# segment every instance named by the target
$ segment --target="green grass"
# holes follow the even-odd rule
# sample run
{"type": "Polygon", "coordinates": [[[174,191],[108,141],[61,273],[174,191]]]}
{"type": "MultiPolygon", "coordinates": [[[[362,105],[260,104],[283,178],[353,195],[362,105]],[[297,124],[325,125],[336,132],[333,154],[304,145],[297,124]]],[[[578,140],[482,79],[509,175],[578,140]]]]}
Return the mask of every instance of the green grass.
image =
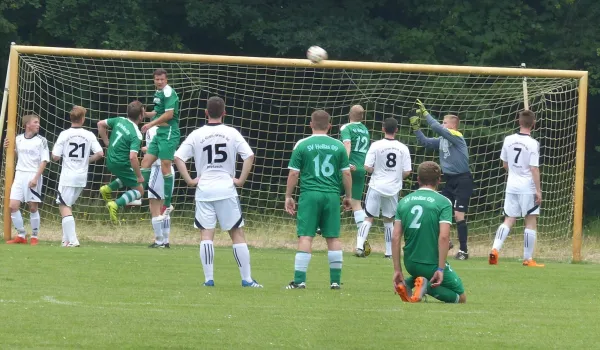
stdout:
{"type": "Polygon", "coordinates": [[[392,264],[377,253],[363,260],[345,254],[342,291],[330,291],[326,252],[315,252],[309,269],[307,290],[283,290],[293,275],[294,250],[251,249],[254,278],[265,286],[263,290],[241,288],[239,273],[229,248],[217,248],[215,255],[215,288],[202,288],[203,276],[197,246],[181,246],[166,250],[150,250],[141,245],[92,243],[78,249],[64,249],[46,241],[36,247],[0,245],[0,312],[4,325],[0,337],[1,348],[108,348],[113,349],[136,348],[313,348],[329,349],[400,348],[405,345],[414,348],[587,348],[597,343],[598,292],[600,269],[592,264],[575,265],[549,262],[545,268],[524,268],[514,259],[501,259],[499,266],[490,266],[482,259],[451,263],[465,284],[468,301],[466,305],[446,305],[430,300],[420,304],[403,304],[391,290],[392,264]]]}

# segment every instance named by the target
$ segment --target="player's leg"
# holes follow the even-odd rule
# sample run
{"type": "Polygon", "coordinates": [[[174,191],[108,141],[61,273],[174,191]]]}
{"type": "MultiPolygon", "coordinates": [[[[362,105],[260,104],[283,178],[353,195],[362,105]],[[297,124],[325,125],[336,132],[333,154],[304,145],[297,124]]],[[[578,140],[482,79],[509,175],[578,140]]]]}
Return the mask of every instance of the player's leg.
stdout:
{"type": "Polygon", "coordinates": [[[17,237],[6,242],[8,244],[23,244],[27,243],[26,234],[23,217],[20,211],[20,206],[23,201],[25,201],[25,193],[28,189],[27,184],[24,180],[22,174],[17,172],[11,187],[9,208],[11,212],[11,220],[17,232],[17,237]]]}
{"type": "Polygon", "coordinates": [[[441,285],[435,288],[428,288],[428,294],[432,296],[437,299],[446,303],[466,303],[466,296],[462,282],[462,281],[458,275],[451,267],[448,263],[444,270],[444,277],[443,281],[441,285]]]}
{"type": "Polygon", "coordinates": [[[147,187],[148,192],[147,196],[149,200],[149,207],[152,219],[151,222],[155,238],[153,243],[148,246],[150,248],[163,248],[164,242],[163,231],[164,219],[161,215],[162,201],[162,175],[159,167],[153,166],[147,187]]]}
{"type": "Polygon", "coordinates": [[[323,200],[323,204],[319,223],[322,231],[322,236],[326,239],[328,247],[328,257],[330,272],[330,289],[341,289],[341,278],[343,259],[342,243],[339,239],[341,227],[341,216],[339,208],[339,197],[335,194],[322,193],[323,200]]]}
{"type": "MultiPolygon", "coordinates": [[[[170,229],[171,227],[170,214],[166,215],[162,215],[163,217],[163,246],[166,248],[170,248],[170,229]]],[[[171,169],[171,174],[173,174],[171,178],[172,183],[171,190],[171,196],[173,192],[175,177],[174,179],[174,170],[172,166],[171,169]]],[[[164,190],[164,185],[163,188],[164,190]]],[[[163,205],[164,207],[164,202],[163,205]]],[[[162,205],[161,208],[162,210],[162,205]]]]}
{"type": "MultiPolygon", "coordinates": [[[[445,184],[440,193],[447,198],[452,203],[453,207],[455,202],[454,192],[451,188],[450,185],[452,184],[451,180],[447,179],[445,184]]],[[[454,246],[451,238],[450,236],[449,245],[449,249],[452,249],[454,246]]]]}
{"type": "Polygon", "coordinates": [[[164,197],[164,206],[162,215],[167,216],[174,210],[171,204],[173,188],[173,181],[174,177],[172,171],[172,165],[177,147],[179,143],[179,136],[171,136],[168,140],[162,139],[164,138],[159,139],[159,151],[158,156],[161,161],[161,168],[163,177],[164,197]]]}
{"type": "Polygon", "coordinates": [[[71,207],[76,201],[80,195],[83,189],[82,187],[71,187],[63,186],[58,188],[57,195],[57,204],[59,204],[59,211],[62,218],[63,240],[63,246],[68,247],[80,247],[76,232],[76,227],[71,207]]]}
{"type": "MultiPolygon", "coordinates": [[[[323,205],[323,200],[320,193],[316,192],[305,192],[300,194],[298,205],[297,218],[297,224],[298,246],[295,257],[294,272],[294,278],[286,288],[289,289],[302,289],[306,287],[307,270],[312,256],[312,243],[317,227],[319,227],[321,212],[323,205]]],[[[339,205],[339,197],[336,196],[338,205],[339,205]]]]}
{"type": "Polygon", "coordinates": [[[365,220],[366,216],[365,210],[363,210],[361,203],[363,195],[365,183],[365,169],[361,170],[357,169],[352,174],[352,197],[351,201],[352,209],[355,221],[358,229],[361,225],[364,220],[365,220]]]}
{"type": "Polygon", "coordinates": [[[505,240],[508,236],[513,225],[515,224],[517,217],[521,217],[521,211],[520,204],[518,200],[518,195],[509,193],[505,194],[504,209],[505,218],[503,223],[497,229],[492,249],[489,255],[488,263],[492,265],[497,265],[499,258],[499,253],[505,240]]]}
{"type": "Polygon", "coordinates": [[[367,240],[370,229],[371,228],[375,217],[379,217],[380,210],[381,206],[380,200],[381,196],[378,192],[369,188],[365,200],[365,209],[366,217],[360,226],[357,233],[357,240],[355,252],[355,256],[360,257],[364,257],[364,247],[367,240]]]}
{"type": "Polygon", "coordinates": [[[151,168],[158,158],[159,147],[158,146],[159,136],[155,135],[151,142],[148,146],[147,150],[142,160],[141,165],[141,173],[144,180],[144,189],[147,188],[151,173],[151,168]]]}
{"type": "Polygon", "coordinates": [[[385,251],[384,258],[391,258],[392,254],[392,241],[393,223],[396,209],[398,205],[398,195],[393,196],[381,196],[381,207],[384,225],[385,251]]]}
{"type": "Polygon", "coordinates": [[[201,233],[201,239],[199,252],[205,278],[204,286],[210,287],[214,286],[214,245],[213,241],[217,218],[213,202],[196,201],[195,220],[194,224],[196,228],[200,229],[201,233]]]}
{"type": "Polygon", "coordinates": [[[537,217],[540,211],[539,205],[535,204],[535,195],[520,195],[521,204],[522,208],[529,208],[523,215],[525,216],[524,245],[523,265],[530,267],[542,267],[545,265],[536,263],[533,258],[533,254],[536,240],[537,230],[537,217]]]}
{"type": "Polygon", "coordinates": [[[35,187],[31,187],[26,193],[25,198],[27,202],[29,208],[30,214],[30,222],[32,233],[30,243],[32,245],[37,245],[41,219],[38,207],[42,200],[41,196],[42,190],[43,179],[41,176],[35,187]]]}
{"type": "Polygon", "coordinates": [[[126,191],[115,201],[111,201],[106,204],[109,211],[111,221],[114,223],[118,222],[117,212],[119,208],[125,207],[127,204],[142,198],[144,191],[143,185],[138,183],[137,177],[131,168],[122,168],[118,169],[113,169],[112,173],[120,179],[124,186],[131,188],[126,191]]]}
{"type": "Polygon", "coordinates": [[[455,257],[457,260],[464,260],[468,259],[468,248],[467,244],[468,236],[468,228],[466,219],[466,215],[473,190],[473,183],[471,175],[462,175],[456,179],[456,185],[454,189],[454,196],[455,200],[454,205],[454,212],[460,248],[455,257]]]}

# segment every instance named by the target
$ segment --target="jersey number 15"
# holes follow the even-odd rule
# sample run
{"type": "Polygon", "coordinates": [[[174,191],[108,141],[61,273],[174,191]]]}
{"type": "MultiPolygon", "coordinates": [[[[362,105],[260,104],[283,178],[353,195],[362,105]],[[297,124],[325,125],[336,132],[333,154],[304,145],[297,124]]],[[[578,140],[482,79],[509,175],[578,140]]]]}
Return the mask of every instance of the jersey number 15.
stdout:
{"type": "Polygon", "coordinates": [[[221,149],[227,146],[224,142],[219,144],[215,144],[214,147],[214,151],[213,149],[213,145],[208,145],[203,148],[204,149],[202,150],[207,152],[207,162],[208,164],[212,164],[214,159],[214,163],[222,163],[226,161],[228,157],[226,151],[225,151],[221,149]]]}

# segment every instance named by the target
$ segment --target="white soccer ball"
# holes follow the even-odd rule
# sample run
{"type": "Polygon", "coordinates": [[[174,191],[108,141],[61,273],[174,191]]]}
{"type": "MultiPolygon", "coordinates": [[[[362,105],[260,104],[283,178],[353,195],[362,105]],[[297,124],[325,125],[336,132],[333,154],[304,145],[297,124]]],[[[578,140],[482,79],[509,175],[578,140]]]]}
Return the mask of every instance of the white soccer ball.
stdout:
{"type": "Polygon", "coordinates": [[[318,46],[311,46],[307,51],[307,57],[310,61],[314,63],[318,63],[328,58],[328,55],[326,51],[322,48],[318,46]]]}

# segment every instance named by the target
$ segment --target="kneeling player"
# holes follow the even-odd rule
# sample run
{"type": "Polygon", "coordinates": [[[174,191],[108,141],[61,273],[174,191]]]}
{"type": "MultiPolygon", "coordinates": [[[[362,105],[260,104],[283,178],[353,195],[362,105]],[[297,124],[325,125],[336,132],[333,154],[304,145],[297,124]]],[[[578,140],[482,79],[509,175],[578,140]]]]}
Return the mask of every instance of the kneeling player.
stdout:
{"type": "Polygon", "coordinates": [[[420,188],[402,199],[398,204],[392,242],[393,261],[395,270],[393,280],[396,291],[404,302],[420,302],[424,295],[428,294],[441,301],[448,303],[466,303],[466,297],[461,280],[446,261],[449,245],[449,236],[452,219],[452,203],[444,196],[435,192],[441,177],[441,170],[438,164],[431,162],[425,162],[418,166],[418,181],[420,188]],[[403,233],[405,237],[404,256],[404,265],[411,277],[404,279],[400,260],[401,256],[400,243],[403,233]]]}
{"type": "Polygon", "coordinates": [[[512,227],[518,217],[524,217],[525,222],[524,239],[524,248],[523,265],[531,267],[543,267],[544,265],[536,263],[532,257],[536,238],[537,216],[539,215],[542,196],[541,191],[541,183],[539,169],[539,143],[529,135],[535,123],[535,114],[527,109],[519,113],[520,132],[505,138],[501,154],[504,168],[508,170],[504,211],[506,216],[503,224],[499,226],[489,258],[489,264],[497,264],[500,250],[512,227]]]}
{"type": "Polygon", "coordinates": [[[62,217],[62,225],[63,231],[62,246],[69,247],[79,247],[79,242],[76,234],[75,223],[72,213],[71,207],[75,203],[82,191],[86,186],[88,174],[88,165],[103,157],[103,151],[95,135],[91,132],[83,128],[86,113],[86,109],[80,106],[74,106],[70,112],[71,128],[65,130],[60,133],[52,151],[52,156],[54,161],[59,161],[62,157],[62,165],[57,194],[56,202],[59,206],[59,210],[62,217]],[[92,154],[90,157],[90,150],[92,154]]]}
{"type": "Polygon", "coordinates": [[[208,123],[190,134],[175,153],[175,162],[180,174],[189,186],[196,187],[195,199],[196,203],[195,226],[201,230],[200,255],[205,276],[205,286],[214,286],[214,249],[213,242],[217,221],[222,229],[229,232],[233,245],[233,254],[239,268],[242,280],[242,287],[263,288],[251,277],[250,255],[243,231],[244,222],[236,188],[243,186],[251,170],[254,159],[254,154],[245,139],[236,129],[222,124],[222,119],[225,114],[225,103],[220,97],[210,97],[207,103],[206,114],[208,118],[208,123]],[[185,162],[194,157],[197,179],[192,179],[189,174],[185,162]],[[239,178],[235,178],[235,170],[236,160],[238,153],[243,160],[243,167],[239,178]]]}

